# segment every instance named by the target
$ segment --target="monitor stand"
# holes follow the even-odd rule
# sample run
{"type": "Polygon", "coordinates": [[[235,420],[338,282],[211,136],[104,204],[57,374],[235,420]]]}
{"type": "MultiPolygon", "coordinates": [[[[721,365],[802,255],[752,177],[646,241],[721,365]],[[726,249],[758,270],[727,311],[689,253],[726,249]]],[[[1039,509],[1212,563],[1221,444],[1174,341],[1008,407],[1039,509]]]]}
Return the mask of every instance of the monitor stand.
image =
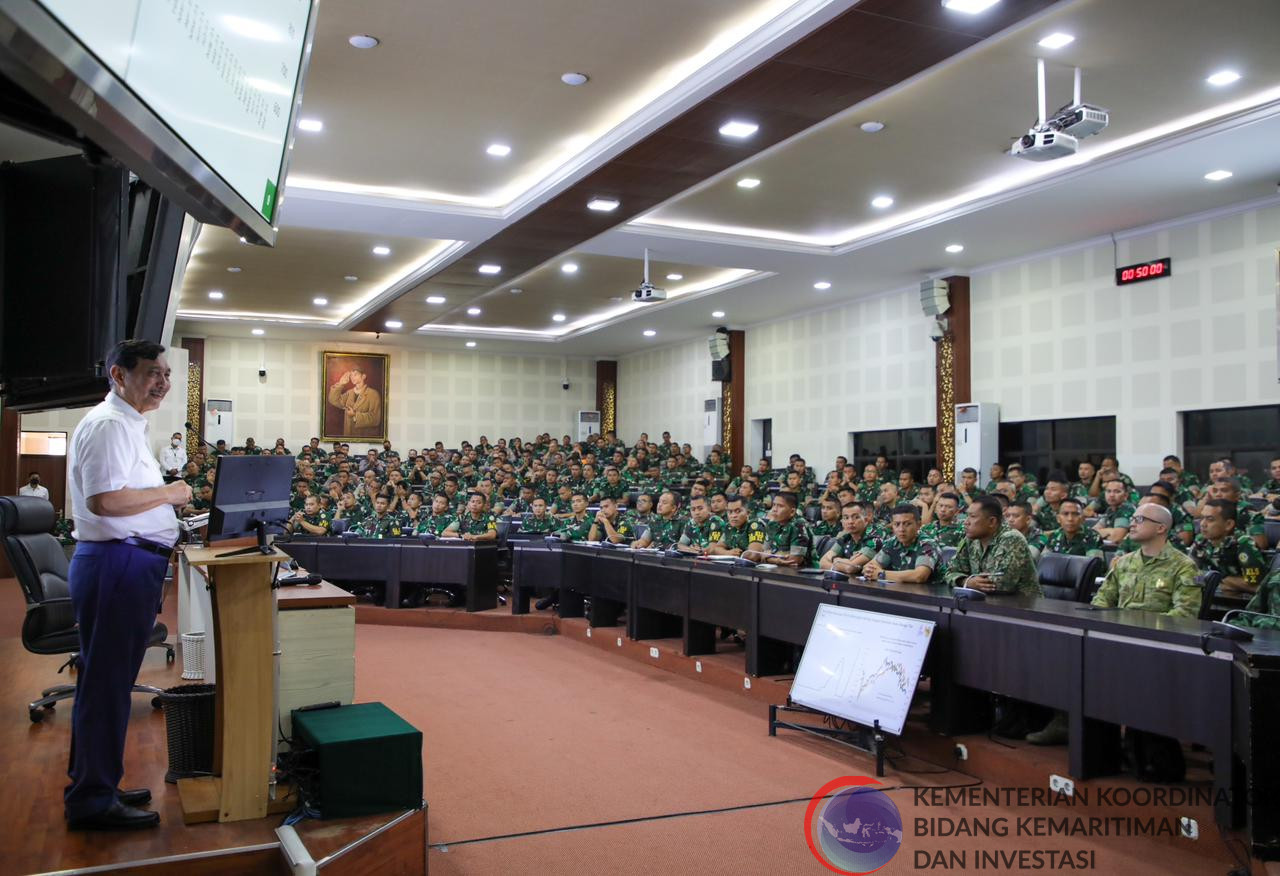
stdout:
{"type": "Polygon", "coordinates": [[[267,541],[267,524],[261,520],[253,521],[257,537],[257,544],[252,546],[222,553],[215,555],[219,558],[251,555],[260,553],[264,555],[274,555],[274,548],[267,541]]]}

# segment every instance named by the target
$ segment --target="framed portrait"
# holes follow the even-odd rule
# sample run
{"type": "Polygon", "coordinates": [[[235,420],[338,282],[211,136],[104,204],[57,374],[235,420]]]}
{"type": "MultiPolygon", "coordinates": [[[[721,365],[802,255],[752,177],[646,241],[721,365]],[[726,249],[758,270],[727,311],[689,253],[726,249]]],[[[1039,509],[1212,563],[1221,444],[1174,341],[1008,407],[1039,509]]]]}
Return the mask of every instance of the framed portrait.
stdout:
{"type": "Polygon", "coordinates": [[[385,354],[324,351],[322,355],[321,384],[321,438],[325,441],[338,440],[369,443],[382,442],[388,435],[387,419],[389,376],[389,356],[385,354]]]}

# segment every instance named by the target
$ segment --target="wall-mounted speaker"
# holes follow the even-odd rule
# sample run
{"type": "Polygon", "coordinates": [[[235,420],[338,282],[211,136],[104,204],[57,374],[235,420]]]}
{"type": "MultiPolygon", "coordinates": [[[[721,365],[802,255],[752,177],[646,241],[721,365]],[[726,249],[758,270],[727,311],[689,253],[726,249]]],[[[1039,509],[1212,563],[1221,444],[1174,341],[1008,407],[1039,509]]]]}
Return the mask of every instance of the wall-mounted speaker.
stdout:
{"type": "Polygon", "coordinates": [[[708,338],[708,344],[710,355],[713,361],[719,361],[727,358],[729,354],[729,341],[726,333],[718,331],[708,338]]]}
{"type": "Polygon", "coordinates": [[[928,280],[921,283],[920,288],[920,300],[922,311],[925,316],[936,317],[946,312],[950,308],[948,284],[943,280],[928,280]]]}

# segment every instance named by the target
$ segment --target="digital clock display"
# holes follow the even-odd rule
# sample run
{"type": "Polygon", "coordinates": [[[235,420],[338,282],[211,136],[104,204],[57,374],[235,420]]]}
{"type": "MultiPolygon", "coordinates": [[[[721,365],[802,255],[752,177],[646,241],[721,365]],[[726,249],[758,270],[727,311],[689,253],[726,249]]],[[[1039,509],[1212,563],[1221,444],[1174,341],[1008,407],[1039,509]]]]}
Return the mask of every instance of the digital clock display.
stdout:
{"type": "Polygon", "coordinates": [[[1171,258],[1167,258],[1116,268],[1115,275],[1116,285],[1121,286],[1170,276],[1172,272],[1171,258]]]}

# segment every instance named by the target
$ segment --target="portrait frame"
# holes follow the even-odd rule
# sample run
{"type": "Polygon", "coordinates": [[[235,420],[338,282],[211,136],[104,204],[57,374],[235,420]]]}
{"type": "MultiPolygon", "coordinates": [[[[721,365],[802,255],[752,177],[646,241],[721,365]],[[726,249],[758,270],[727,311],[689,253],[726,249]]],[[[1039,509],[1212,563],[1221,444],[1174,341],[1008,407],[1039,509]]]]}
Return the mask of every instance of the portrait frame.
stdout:
{"type": "Polygon", "coordinates": [[[389,384],[390,354],[340,351],[323,351],[320,374],[319,400],[320,404],[320,436],[322,441],[344,441],[350,443],[381,443],[388,438],[389,384]],[[350,379],[343,385],[343,375],[348,375],[353,371],[359,371],[364,377],[364,385],[353,398],[372,398],[376,404],[357,401],[355,413],[345,413],[341,407],[330,402],[331,393],[351,399],[347,392],[356,389],[355,383],[359,378],[350,379]],[[354,425],[370,419],[374,417],[374,422],[354,425]]]}

